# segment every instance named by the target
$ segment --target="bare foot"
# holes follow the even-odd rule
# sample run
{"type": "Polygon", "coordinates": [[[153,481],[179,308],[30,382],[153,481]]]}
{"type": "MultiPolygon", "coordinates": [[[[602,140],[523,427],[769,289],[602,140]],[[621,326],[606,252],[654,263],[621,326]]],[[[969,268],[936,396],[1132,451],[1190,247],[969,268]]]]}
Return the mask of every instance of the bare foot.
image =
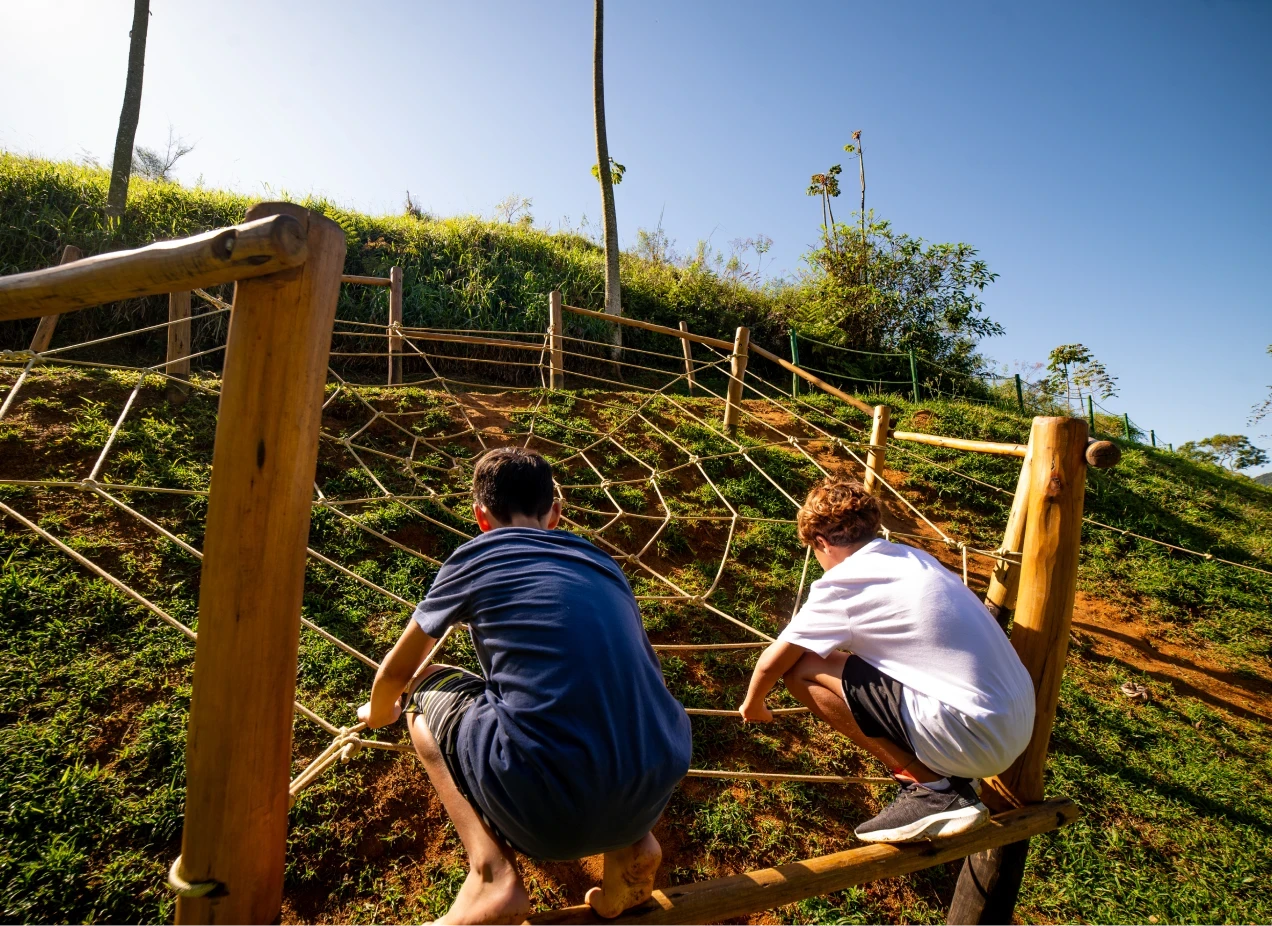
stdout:
{"type": "Polygon", "coordinates": [[[662,859],[661,846],[651,833],[629,847],[604,854],[603,886],[588,891],[585,900],[600,917],[612,918],[648,899],[652,894],[654,878],[662,859]]]}
{"type": "Polygon", "coordinates": [[[447,913],[435,922],[439,924],[521,924],[530,913],[530,898],[514,865],[505,858],[498,862],[470,869],[460,890],[447,913]]]}

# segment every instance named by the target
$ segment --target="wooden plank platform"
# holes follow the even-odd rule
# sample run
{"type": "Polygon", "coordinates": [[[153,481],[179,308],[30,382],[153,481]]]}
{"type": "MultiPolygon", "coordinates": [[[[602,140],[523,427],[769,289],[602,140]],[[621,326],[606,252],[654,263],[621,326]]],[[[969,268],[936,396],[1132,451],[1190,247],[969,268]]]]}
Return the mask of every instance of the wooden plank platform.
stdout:
{"type": "Polygon", "coordinates": [[[1056,798],[996,815],[987,825],[965,835],[938,841],[905,845],[868,845],[825,856],[723,878],[655,891],[651,900],[613,920],[600,919],[586,904],[533,914],[527,922],[534,924],[699,924],[748,915],[879,879],[900,876],[1044,833],[1075,821],[1079,808],[1069,798],[1056,798]]]}

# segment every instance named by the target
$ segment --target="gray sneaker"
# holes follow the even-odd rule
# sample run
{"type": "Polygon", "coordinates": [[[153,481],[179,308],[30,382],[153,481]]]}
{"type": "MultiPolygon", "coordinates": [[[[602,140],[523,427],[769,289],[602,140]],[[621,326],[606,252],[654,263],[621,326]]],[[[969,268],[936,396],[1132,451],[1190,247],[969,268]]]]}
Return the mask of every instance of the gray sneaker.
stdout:
{"type": "Polygon", "coordinates": [[[945,791],[931,791],[912,782],[903,782],[896,798],[875,817],[858,826],[854,831],[856,836],[864,842],[905,843],[947,837],[965,833],[985,824],[989,819],[989,811],[980,800],[974,787],[967,779],[951,779],[951,786],[945,791]]]}

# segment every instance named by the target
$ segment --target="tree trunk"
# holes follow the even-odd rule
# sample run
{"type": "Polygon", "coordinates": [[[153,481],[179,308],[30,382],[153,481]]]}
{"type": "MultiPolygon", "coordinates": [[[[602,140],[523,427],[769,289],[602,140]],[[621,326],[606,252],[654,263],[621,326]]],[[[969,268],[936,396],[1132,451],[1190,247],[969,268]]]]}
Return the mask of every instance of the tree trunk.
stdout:
{"type": "Polygon", "coordinates": [[[112,172],[106,207],[107,219],[120,220],[124,214],[131,171],[133,152],[141,104],[144,62],[149,13],[149,0],[134,0],[134,16],[130,39],[130,46],[124,99],[120,117],[112,165],[112,172]]]}
{"type": "MultiPolygon", "coordinates": [[[[616,213],[607,139],[604,102],[603,55],[603,0],[595,0],[594,49],[594,108],[598,171],[601,188],[603,209],[602,221],[606,267],[605,274],[605,313],[621,316],[621,291],[619,273],[619,258],[616,213]]],[[[622,327],[615,324],[613,358],[618,360],[622,341],[622,327]]]]}

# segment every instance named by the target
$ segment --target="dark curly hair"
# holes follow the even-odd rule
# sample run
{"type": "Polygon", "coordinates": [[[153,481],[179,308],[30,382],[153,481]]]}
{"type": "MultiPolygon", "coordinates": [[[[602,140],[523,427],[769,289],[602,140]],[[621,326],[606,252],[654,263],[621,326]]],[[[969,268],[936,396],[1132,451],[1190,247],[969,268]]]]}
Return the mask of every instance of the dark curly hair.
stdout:
{"type": "Polygon", "coordinates": [[[542,518],[551,509],[554,499],[554,486],[551,466],[539,453],[518,447],[504,447],[490,451],[481,457],[474,470],[472,488],[473,498],[501,523],[508,523],[514,513],[536,518],[542,518]]]}
{"type": "Polygon", "coordinates": [[[881,503],[868,492],[859,480],[841,477],[829,477],[810,491],[797,516],[797,525],[800,542],[810,547],[818,535],[834,546],[846,546],[874,536],[880,528],[882,517],[881,503]]]}

